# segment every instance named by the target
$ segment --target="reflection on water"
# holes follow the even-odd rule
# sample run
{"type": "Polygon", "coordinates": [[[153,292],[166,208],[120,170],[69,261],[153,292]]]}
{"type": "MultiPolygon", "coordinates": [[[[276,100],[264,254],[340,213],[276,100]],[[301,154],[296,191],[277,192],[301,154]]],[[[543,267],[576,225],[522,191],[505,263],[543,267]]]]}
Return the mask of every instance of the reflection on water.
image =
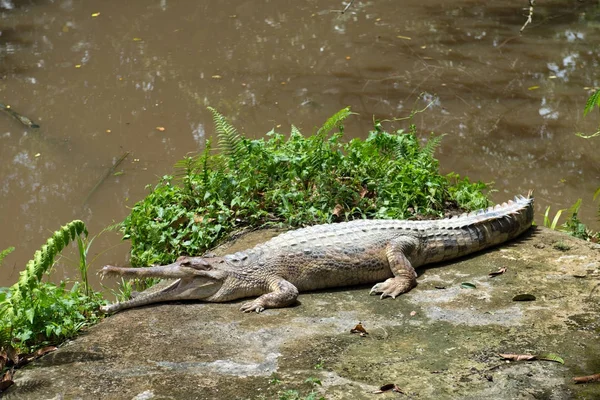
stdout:
{"type": "MultiPolygon", "coordinates": [[[[308,133],[335,112],[349,104],[359,115],[347,123],[347,136],[365,137],[374,119],[405,118],[411,110],[432,106],[414,118],[423,133],[448,133],[438,154],[444,171],[454,171],[477,180],[496,181],[496,201],[536,188],[538,218],[547,204],[557,211],[584,197],[584,218],[593,222],[595,209],[590,196],[600,183],[599,142],[575,138],[574,131],[592,132],[598,120],[581,118],[589,87],[600,86],[596,74],[600,57],[593,47],[600,40],[600,31],[593,25],[599,14],[596,4],[549,1],[537,6],[533,23],[519,36],[524,20],[523,0],[486,3],[465,0],[355,1],[345,14],[339,13],[347,4],[341,1],[247,1],[211,2],[183,1],[77,2],[66,0],[48,3],[4,0],[0,4],[0,100],[39,123],[42,128],[32,131],[4,115],[0,115],[0,219],[0,249],[13,245],[18,249],[5,260],[0,286],[14,283],[21,268],[53,230],[75,218],[84,219],[93,233],[124,218],[130,206],[146,194],[144,186],[171,172],[173,163],[188,153],[201,150],[213,127],[206,105],[215,107],[247,134],[257,137],[277,126],[286,131],[292,122],[308,133]],[[131,156],[86,201],[86,197],[114,162],[127,150],[131,156]]],[[[123,264],[128,250],[126,243],[103,254],[96,262],[96,268],[107,262],[123,264]]],[[[96,252],[119,244],[118,234],[105,234],[94,242],[96,252]]],[[[59,263],[58,276],[75,275],[74,270],[59,263]]],[[[407,122],[388,122],[389,129],[401,127],[407,122]]]]}

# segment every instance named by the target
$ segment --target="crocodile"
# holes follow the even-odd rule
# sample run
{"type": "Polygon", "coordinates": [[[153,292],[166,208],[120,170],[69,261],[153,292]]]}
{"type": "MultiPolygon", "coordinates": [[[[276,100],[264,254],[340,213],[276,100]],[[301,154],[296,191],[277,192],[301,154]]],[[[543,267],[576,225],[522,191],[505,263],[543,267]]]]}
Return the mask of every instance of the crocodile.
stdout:
{"type": "Polygon", "coordinates": [[[300,292],[336,287],[375,283],[369,293],[393,298],[412,289],[417,284],[415,268],[428,264],[443,262],[467,255],[510,240],[520,235],[531,227],[534,213],[532,192],[525,197],[520,196],[497,206],[446,219],[413,221],[376,219],[362,220],[312,226],[286,232],[250,249],[225,256],[179,257],[173,264],[140,268],[126,268],[107,265],[101,271],[103,277],[109,275],[131,278],[146,278],[153,277],[176,280],[157,289],[151,288],[130,300],[100,307],[104,313],[112,313],[129,308],[166,301],[197,300],[212,302],[226,302],[242,298],[259,297],[242,304],[240,310],[246,312],[291,306],[300,292]]]}

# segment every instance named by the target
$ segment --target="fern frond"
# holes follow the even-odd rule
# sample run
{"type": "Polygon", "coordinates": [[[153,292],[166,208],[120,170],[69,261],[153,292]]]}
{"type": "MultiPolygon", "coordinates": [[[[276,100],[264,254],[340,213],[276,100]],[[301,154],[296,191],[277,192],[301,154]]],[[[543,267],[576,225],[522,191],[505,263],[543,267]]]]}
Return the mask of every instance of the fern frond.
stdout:
{"type": "Polygon", "coordinates": [[[88,233],[85,224],[79,220],[75,220],[62,227],[52,235],[40,249],[35,252],[33,259],[28,262],[24,271],[20,272],[20,276],[19,281],[11,288],[12,298],[11,296],[12,304],[16,304],[19,298],[27,296],[31,291],[40,281],[43,275],[53,266],[56,255],[73,240],[83,234],[87,237],[88,233]]]}
{"type": "MultiPolygon", "coordinates": [[[[4,323],[0,323],[0,349],[4,349],[8,346],[10,345],[12,336],[11,333],[11,328],[9,325],[4,323]]],[[[0,305],[0,312],[1,312],[5,311],[2,305],[0,305]]],[[[2,371],[0,370],[0,372],[4,372],[2,371]]]]}
{"type": "Polygon", "coordinates": [[[339,111],[329,118],[327,120],[323,125],[317,132],[317,136],[323,136],[329,133],[333,129],[340,126],[345,119],[349,116],[353,114],[350,110],[350,107],[347,107],[339,111]]]}
{"type": "Polygon", "coordinates": [[[598,106],[600,109],[600,88],[593,93],[591,94],[586,103],[584,110],[584,116],[585,116],[591,111],[594,109],[594,106],[598,106]]]}
{"type": "Polygon", "coordinates": [[[208,107],[208,109],[212,114],[216,132],[219,138],[219,149],[234,161],[238,160],[242,157],[247,154],[247,150],[244,144],[243,139],[238,133],[235,127],[229,123],[225,117],[212,107],[208,107]]]}
{"type": "Polygon", "coordinates": [[[300,131],[295,125],[291,125],[291,136],[302,136],[302,135],[300,131]]]}
{"type": "MultiPolygon", "coordinates": [[[[185,155],[183,159],[179,160],[174,164],[174,168],[177,170],[182,170],[182,173],[186,173],[188,170],[193,169],[198,166],[198,159],[199,157],[197,155],[193,156],[189,156],[185,155]]],[[[174,175],[178,175],[177,173],[174,175]]]]}
{"type": "Polygon", "coordinates": [[[185,179],[189,177],[198,167],[198,156],[185,156],[184,158],[176,162],[174,166],[175,171],[174,176],[179,179],[185,179]]]}
{"type": "Polygon", "coordinates": [[[422,149],[422,153],[426,154],[429,157],[433,157],[436,149],[439,147],[443,138],[446,134],[444,134],[437,136],[433,136],[427,141],[425,145],[422,149]]]}
{"type": "Polygon", "coordinates": [[[10,247],[1,251],[0,252],[0,266],[1,264],[3,259],[9,254],[15,250],[15,248],[14,247],[10,247]]]}

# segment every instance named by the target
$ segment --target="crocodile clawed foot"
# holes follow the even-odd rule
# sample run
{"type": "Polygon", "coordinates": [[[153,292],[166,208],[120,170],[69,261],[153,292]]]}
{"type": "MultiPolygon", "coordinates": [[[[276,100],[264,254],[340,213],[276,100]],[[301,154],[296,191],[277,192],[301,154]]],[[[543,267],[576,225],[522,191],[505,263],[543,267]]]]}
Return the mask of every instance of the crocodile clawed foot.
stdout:
{"type": "Polygon", "coordinates": [[[258,313],[262,312],[265,309],[261,302],[257,301],[260,299],[256,299],[255,301],[249,302],[244,303],[240,308],[240,311],[245,312],[245,313],[255,311],[258,313]]]}
{"type": "Polygon", "coordinates": [[[383,282],[378,283],[373,286],[369,294],[381,294],[381,299],[387,297],[391,297],[395,299],[397,296],[410,290],[415,286],[415,281],[401,277],[396,277],[390,278],[383,282]]]}

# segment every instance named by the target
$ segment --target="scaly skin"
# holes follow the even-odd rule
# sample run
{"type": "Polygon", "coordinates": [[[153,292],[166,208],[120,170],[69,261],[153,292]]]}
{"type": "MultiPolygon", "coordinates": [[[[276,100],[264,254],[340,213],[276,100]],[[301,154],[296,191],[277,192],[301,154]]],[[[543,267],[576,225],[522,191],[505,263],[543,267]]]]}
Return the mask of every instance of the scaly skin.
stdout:
{"type": "Polygon", "coordinates": [[[102,307],[102,311],[107,313],[158,302],[181,300],[201,300],[211,302],[224,302],[247,297],[260,296],[254,300],[243,304],[240,310],[246,312],[289,306],[295,302],[299,292],[327,288],[380,282],[374,285],[370,292],[393,298],[412,289],[417,284],[415,268],[423,265],[454,259],[513,239],[528,229],[533,221],[533,198],[529,195],[491,208],[448,219],[421,221],[387,220],[358,220],[335,224],[319,225],[287,232],[245,251],[220,257],[180,257],[174,264],[144,268],[126,268],[104,266],[102,275],[116,275],[132,278],[156,277],[177,280],[170,285],[145,292],[131,300],[102,307]]]}

